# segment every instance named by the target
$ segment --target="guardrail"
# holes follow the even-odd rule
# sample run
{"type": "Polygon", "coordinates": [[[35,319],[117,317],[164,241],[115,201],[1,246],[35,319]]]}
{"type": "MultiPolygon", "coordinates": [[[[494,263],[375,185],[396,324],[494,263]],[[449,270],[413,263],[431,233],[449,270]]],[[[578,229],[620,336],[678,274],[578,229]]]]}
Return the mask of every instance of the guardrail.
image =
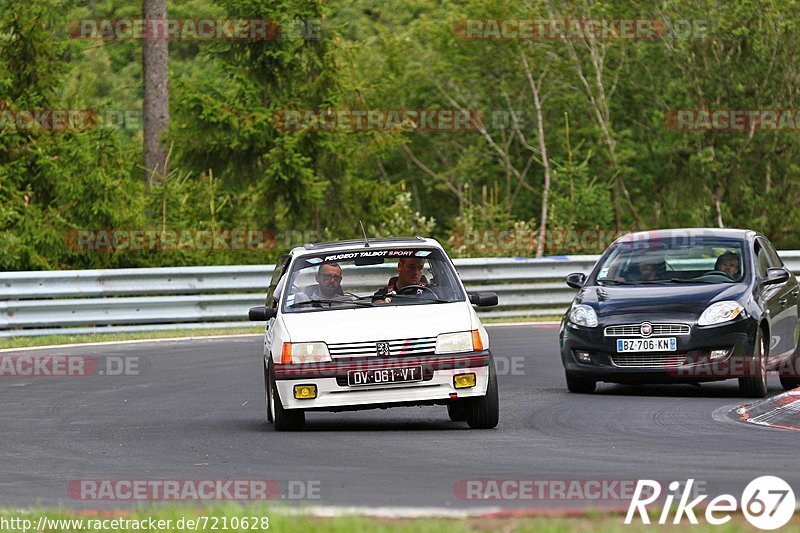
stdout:
{"type": "MultiPolygon", "coordinates": [[[[0,337],[135,331],[166,329],[196,329],[252,326],[256,323],[242,320],[251,306],[263,304],[265,291],[273,270],[273,266],[218,266],[212,267],[161,268],[69,271],[11,272],[0,273],[0,337]]],[[[600,256],[563,256],[538,259],[524,258],[494,258],[458,259],[453,262],[469,291],[496,291],[499,298],[499,306],[478,313],[483,317],[552,316],[562,314],[573,298],[575,290],[565,285],[564,278],[571,272],[588,272],[600,256]]],[[[800,272],[800,251],[785,251],[779,254],[794,273],[800,272]]]]}

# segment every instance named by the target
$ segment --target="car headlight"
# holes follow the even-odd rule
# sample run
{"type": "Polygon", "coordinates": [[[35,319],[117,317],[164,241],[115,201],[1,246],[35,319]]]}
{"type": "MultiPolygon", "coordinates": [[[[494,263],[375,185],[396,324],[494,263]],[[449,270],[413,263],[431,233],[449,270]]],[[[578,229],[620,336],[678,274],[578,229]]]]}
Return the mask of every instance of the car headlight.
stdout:
{"type": "Polygon", "coordinates": [[[322,342],[314,342],[312,343],[283,343],[281,362],[287,364],[325,362],[330,362],[331,358],[326,344],[322,342]]]}
{"type": "Polygon", "coordinates": [[[473,335],[471,331],[462,332],[441,334],[437,336],[435,353],[438,354],[456,353],[463,352],[470,352],[474,350],[473,345],[473,335]]]}
{"type": "Polygon", "coordinates": [[[721,301],[713,304],[706,308],[701,315],[698,321],[698,325],[703,326],[718,324],[733,320],[739,316],[745,314],[744,308],[739,302],[733,301],[721,301]]]}
{"type": "Polygon", "coordinates": [[[569,322],[575,325],[587,327],[596,327],[598,324],[598,320],[596,312],[591,306],[583,304],[573,305],[569,314],[569,322]]]}

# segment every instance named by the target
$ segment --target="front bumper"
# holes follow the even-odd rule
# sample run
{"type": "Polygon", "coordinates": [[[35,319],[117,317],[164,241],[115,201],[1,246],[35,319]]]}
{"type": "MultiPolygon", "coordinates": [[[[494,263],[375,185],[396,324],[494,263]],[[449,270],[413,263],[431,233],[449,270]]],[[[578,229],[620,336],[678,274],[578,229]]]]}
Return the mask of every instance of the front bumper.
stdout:
{"type": "Polygon", "coordinates": [[[747,374],[747,365],[753,356],[757,326],[757,322],[752,317],[721,325],[701,327],[683,317],[624,316],[605,319],[595,328],[572,327],[562,320],[560,339],[562,363],[567,372],[580,378],[617,383],[662,383],[715,381],[740,377],[747,374]],[[617,354],[616,342],[620,337],[604,336],[605,327],[642,322],[661,323],[682,323],[690,326],[690,333],[686,335],[666,335],[676,337],[677,351],[668,353],[649,352],[653,360],[664,359],[663,367],[648,361],[649,366],[635,366],[630,357],[623,364],[624,354],[617,354]],[[728,350],[728,355],[714,360],[709,359],[711,350],[728,350]],[[577,352],[589,352],[590,362],[578,360],[577,352]]]}
{"type": "Polygon", "coordinates": [[[310,364],[273,365],[276,386],[283,406],[287,409],[322,410],[347,410],[406,405],[443,404],[454,399],[453,394],[459,399],[484,396],[487,391],[490,367],[493,363],[490,350],[469,353],[425,356],[380,358],[376,357],[337,359],[331,362],[310,364]],[[422,367],[422,381],[348,386],[348,372],[418,366],[422,367]],[[454,385],[454,376],[462,373],[476,373],[476,383],[474,387],[457,390],[454,385]],[[318,395],[313,399],[295,399],[294,394],[294,385],[316,385],[318,395]]]}

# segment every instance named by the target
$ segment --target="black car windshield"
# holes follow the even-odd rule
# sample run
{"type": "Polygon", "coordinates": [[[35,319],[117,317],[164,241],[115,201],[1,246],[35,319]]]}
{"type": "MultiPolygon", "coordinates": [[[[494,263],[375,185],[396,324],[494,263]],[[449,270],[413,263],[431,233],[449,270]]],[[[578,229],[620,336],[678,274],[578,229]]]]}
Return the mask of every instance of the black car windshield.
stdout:
{"type": "Polygon", "coordinates": [[[648,284],[708,283],[715,284],[740,282],[746,274],[745,241],[736,239],[705,236],[700,237],[664,238],[625,240],[614,244],[603,259],[597,271],[596,280],[599,284],[626,286],[638,286],[648,284]]]}
{"type": "Polygon", "coordinates": [[[446,255],[439,249],[414,248],[362,249],[327,252],[299,257],[294,263],[282,288],[282,311],[288,313],[402,305],[424,305],[464,301],[465,297],[455,271],[446,255]]]}

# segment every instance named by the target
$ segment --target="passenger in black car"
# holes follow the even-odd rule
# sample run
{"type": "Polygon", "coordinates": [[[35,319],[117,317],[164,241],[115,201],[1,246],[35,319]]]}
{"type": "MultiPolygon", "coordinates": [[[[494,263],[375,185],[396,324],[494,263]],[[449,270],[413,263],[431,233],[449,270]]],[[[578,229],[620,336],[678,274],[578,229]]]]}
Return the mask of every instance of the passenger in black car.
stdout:
{"type": "Polygon", "coordinates": [[[651,257],[646,257],[640,265],[641,281],[653,281],[663,279],[666,272],[666,264],[663,256],[649,256],[651,257]]]}

